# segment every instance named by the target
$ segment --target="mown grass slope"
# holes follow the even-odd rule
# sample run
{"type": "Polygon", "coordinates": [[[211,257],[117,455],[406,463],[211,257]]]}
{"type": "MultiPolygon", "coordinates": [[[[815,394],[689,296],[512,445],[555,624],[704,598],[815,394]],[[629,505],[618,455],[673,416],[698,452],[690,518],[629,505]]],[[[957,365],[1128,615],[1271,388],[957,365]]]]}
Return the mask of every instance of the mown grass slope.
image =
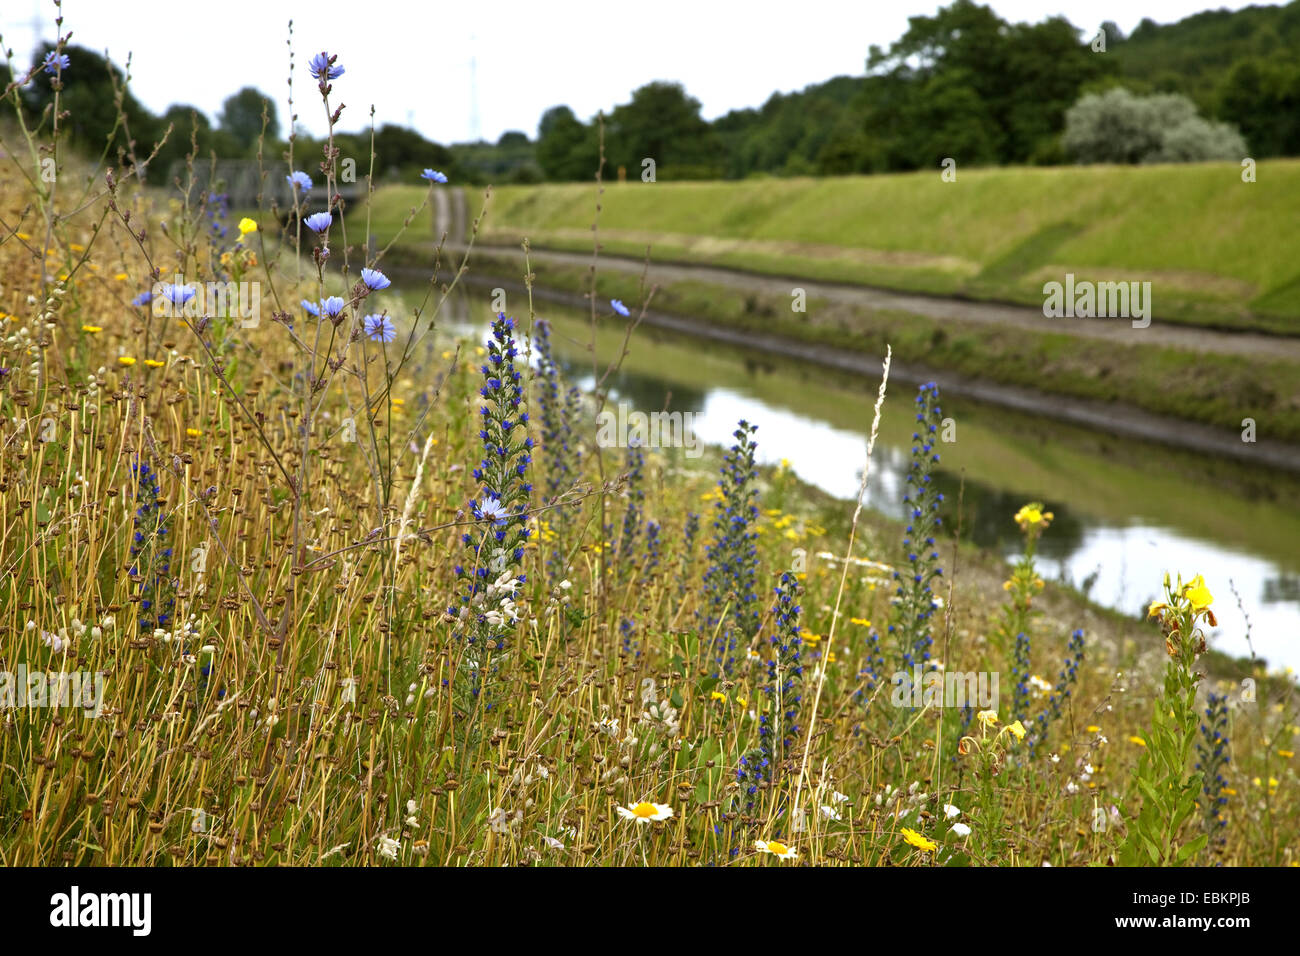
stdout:
{"type": "MultiPolygon", "coordinates": [[[[606,184],[599,231],[606,253],[643,255],[648,244],[657,260],[674,259],[941,294],[1041,303],[1043,283],[1072,271],[1080,280],[1151,280],[1157,320],[1291,332],[1300,329],[1300,268],[1284,238],[1300,213],[1300,161],[1275,160],[1259,163],[1254,183],[1243,182],[1241,166],[1232,163],[1115,167],[958,169],[956,182],[943,182],[939,171],[877,176],[606,184]]],[[[512,243],[526,236],[537,247],[590,249],[594,197],[591,183],[494,188],[481,239],[491,243],[512,243]]],[[[381,241],[390,237],[425,191],[415,186],[381,188],[374,197],[373,221],[381,241]]],[[[407,238],[432,239],[432,216],[421,216],[407,238]]],[[[470,192],[470,213],[481,211],[484,196],[470,192]]]]}

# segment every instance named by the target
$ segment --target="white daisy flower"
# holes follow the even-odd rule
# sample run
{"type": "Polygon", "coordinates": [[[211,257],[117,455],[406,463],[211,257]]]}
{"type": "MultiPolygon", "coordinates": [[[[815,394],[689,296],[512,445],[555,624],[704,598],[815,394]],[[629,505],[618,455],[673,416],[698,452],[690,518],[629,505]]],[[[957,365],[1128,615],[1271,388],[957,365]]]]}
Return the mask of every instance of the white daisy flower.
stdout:
{"type": "Polygon", "coordinates": [[[757,840],[754,845],[757,852],[771,854],[781,859],[795,859],[797,855],[795,848],[787,845],[778,841],[769,841],[757,840]]]}
{"type": "Polygon", "coordinates": [[[666,820],[672,816],[674,811],[670,806],[644,801],[627,807],[619,806],[616,810],[622,819],[633,820],[640,824],[666,820]]]}

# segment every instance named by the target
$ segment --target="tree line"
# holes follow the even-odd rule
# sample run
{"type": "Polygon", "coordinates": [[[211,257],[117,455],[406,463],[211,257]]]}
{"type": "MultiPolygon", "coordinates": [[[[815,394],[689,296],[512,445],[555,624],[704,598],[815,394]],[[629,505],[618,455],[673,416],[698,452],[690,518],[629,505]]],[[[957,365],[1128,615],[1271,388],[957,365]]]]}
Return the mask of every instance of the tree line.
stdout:
{"type": "MultiPolygon", "coordinates": [[[[1035,23],[1010,23],[974,0],[956,0],[933,15],[911,17],[906,32],[886,48],[870,46],[861,76],[839,76],[792,93],[773,93],[761,107],[731,111],[709,122],[700,104],[679,82],[652,81],[600,116],[580,118],[565,104],[543,113],[535,140],[522,131],[508,131],[495,143],[438,144],[405,127],[387,123],[373,133],[378,178],[402,178],[431,164],[466,183],[590,180],[598,162],[600,125],[604,127],[607,177],[640,175],[645,158],[654,159],[657,179],[691,179],[865,173],[935,168],[948,156],[975,165],[1214,158],[1244,147],[1255,158],[1300,154],[1300,0],[1282,6],[1208,11],[1165,26],[1146,19],[1127,37],[1111,22],[1089,33],[1058,16],[1035,23]]],[[[195,107],[175,104],[158,117],[142,106],[127,89],[122,70],[91,50],[70,45],[61,98],[71,138],[89,150],[107,149],[144,159],[171,126],[171,134],[147,167],[150,181],[164,183],[187,155],[252,158],[262,138],[267,159],[280,159],[286,146],[274,102],[250,86],[230,95],[213,122],[195,107]]],[[[11,92],[34,118],[51,102],[51,76],[38,70],[32,82],[11,92]]],[[[368,167],[372,134],[368,131],[335,136],[342,154],[358,157],[359,175],[368,167]]],[[[298,130],[294,151],[319,156],[319,145],[298,130]]],[[[6,67],[0,66],[0,84],[10,85],[6,67]]]]}

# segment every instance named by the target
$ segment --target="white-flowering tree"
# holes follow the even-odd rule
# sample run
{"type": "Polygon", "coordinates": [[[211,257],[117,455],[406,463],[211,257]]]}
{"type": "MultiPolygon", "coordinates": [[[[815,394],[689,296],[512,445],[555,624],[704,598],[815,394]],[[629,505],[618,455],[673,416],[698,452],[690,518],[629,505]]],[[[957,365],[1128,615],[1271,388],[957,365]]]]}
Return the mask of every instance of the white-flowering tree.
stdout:
{"type": "Polygon", "coordinates": [[[1067,154],[1079,163],[1128,163],[1187,162],[1240,158],[1247,154],[1246,144],[1234,126],[1200,117],[1193,101],[1180,94],[1159,94],[1138,96],[1123,88],[1116,88],[1100,94],[1085,94],[1067,112],[1062,144],[1067,154]]]}

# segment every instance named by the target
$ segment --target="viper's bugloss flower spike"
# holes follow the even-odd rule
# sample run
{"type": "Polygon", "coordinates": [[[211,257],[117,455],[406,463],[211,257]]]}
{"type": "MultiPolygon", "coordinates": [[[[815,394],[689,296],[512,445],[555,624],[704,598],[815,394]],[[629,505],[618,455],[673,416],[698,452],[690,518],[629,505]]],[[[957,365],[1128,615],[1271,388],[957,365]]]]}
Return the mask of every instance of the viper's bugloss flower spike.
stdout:
{"type": "Polygon", "coordinates": [[[1228,826],[1224,808],[1229,801],[1227,782],[1223,773],[1230,762],[1228,730],[1228,705],[1227,696],[1208,691],[1204,713],[1205,720],[1200,724],[1200,738],[1196,744],[1197,758],[1195,769],[1202,774],[1202,790],[1199,796],[1202,808],[1204,828],[1209,835],[1211,844],[1221,848],[1227,841],[1223,830],[1228,826]]]}
{"type": "Polygon", "coordinates": [[[634,550],[641,527],[641,520],[645,497],[645,491],[642,480],[644,471],[645,454],[640,441],[635,435],[628,440],[624,470],[628,500],[616,552],[620,572],[634,565],[634,550]]]}
{"type": "Polygon", "coordinates": [[[1056,683],[1043,711],[1035,718],[1033,729],[1028,733],[1031,759],[1046,736],[1047,729],[1051,721],[1060,717],[1065,703],[1072,693],[1085,648],[1084,633],[1082,629],[1076,629],[1072,633],[1067,646],[1067,656],[1056,683]]]}
{"type": "Polygon", "coordinates": [[[718,485],[720,493],[715,505],[714,535],[706,550],[710,565],[704,576],[704,631],[713,642],[713,676],[729,676],[735,664],[735,651],[742,638],[745,645],[758,631],[760,618],[755,590],[758,563],[755,525],[758,519],[757,492],[754,486],[756,445],[752,437],[758,427],[741,419],[733,435],[737,440],[725,456],[718,485]]]}
{"type": "MultiPolygon", "coordinates": [[[[543,318],[534,322],[534,347],[538,356],[534,382],[540,418],[544,470],[543,499],[547,504],[553,502],[572,486],[579,473],[581,454],[573,433],[582,411],[580,394],[574,387],[564,392],[562,375],[553,353],[550,323],[543,318]]],[[[551,543],[546,562],[549,581],[563,579],[563,546],[575,509],[560,507],[549,511],[544,518],[546,524],[541,543],[551,543]]]]}
{"type": "Polygon", "coordinates": [[[939,458],[934,449],[941,413],[938,388],[933,382],[920,386],[915,400],[917,425],[912,437],[911,463],[906,479],[907,491],[903,498],[908,523],[902,541],[907,567],[893,572],[895,584],[895,607],[890,629],[897,635],[901,657],[901,670],[909,674],[915,665],[929,671],[933,640],[932,625],[936,602],[932,581],[942,575],[942,568],[937,565],[938,553],[934,548],[935,531],[942,523],[938,512],[942,497],[934,486],[932,471],[939,458]]]}
{"type": "Polygon", "coordinates": [[[136,507],[133,522],[132,542],[129,550],[131,574],[140,577],[139,634],[151,637],[155,629],[168,627],[176,600],[171,585],[170,565],[173,551],[168,542],[167,521],[160,502],[161,492],[157,474],[147,462],[134,461],[131,466],[136,507]]]}
{"type": "Polygon", "coordinates": [[[486,344],[487,361],[480,367],[483,380],[479,418],[483,457],[473,472],[482,489],[469,508],[476,520],[485,523],[468,529],[461,538],[466,550],[465,560],[455,569],[462,586],[457,607],[448,608],[455,621],[453,636],[462,649],[461,666],[456,675],[455,691],[466,708],[473,709],[474,699],[486,694],[482,710],[489,711],[496,707],[495,686],[502,663],[509,651],[518,616],[514,601],[516,591],[527,579],[519,570],[530,533],[526,517],[532,485],[526,481],[534,441],[528,436],[528,413],[523,407],[522,376],[515,364],[519,354],[514,337],[514,322],[499,313],[486,344]]]}

